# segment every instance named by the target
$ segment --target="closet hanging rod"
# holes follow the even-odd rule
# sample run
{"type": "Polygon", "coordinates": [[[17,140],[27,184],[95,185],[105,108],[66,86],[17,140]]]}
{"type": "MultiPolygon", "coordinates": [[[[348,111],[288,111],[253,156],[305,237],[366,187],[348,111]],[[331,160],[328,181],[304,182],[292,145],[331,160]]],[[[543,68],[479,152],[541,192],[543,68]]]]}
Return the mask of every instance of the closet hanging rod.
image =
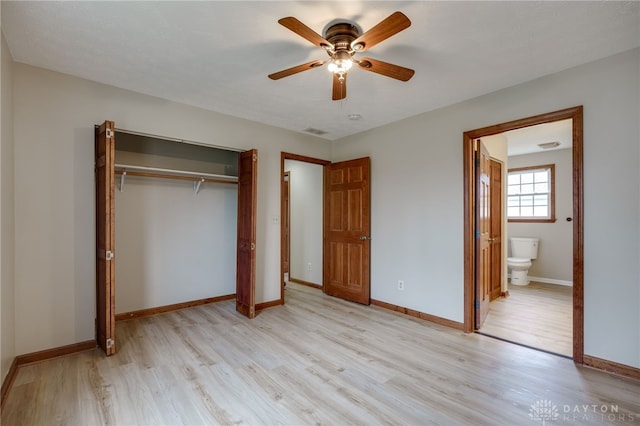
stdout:
{"type": "Polygon", "coordinates": [[[128,175],[135,176],[139,176],[158,177],[197,181],[203,179],[210,182],[237,183],[238,178],[234,176],[188,171],[140,166],[119,164],[115,164],[116,173],[121,174],[124,170],[128,175]]]}
{"type": "MultiPolygon", "coordinates": [[[[237,180],[228,180],[208,178],[201,178],[193,176],[184,176],[174,175],[155,173],[141,172],[122,170],[116,170],[115,173],[116,175],[120,175],[156,178],[161,178],[179,180],[198,182],[219,183],[228,184],[232,184],[236,185],[238,184],[237,180]]],[[[120,191],[123,192],[123,183],[121,180],[120,191]]]]}

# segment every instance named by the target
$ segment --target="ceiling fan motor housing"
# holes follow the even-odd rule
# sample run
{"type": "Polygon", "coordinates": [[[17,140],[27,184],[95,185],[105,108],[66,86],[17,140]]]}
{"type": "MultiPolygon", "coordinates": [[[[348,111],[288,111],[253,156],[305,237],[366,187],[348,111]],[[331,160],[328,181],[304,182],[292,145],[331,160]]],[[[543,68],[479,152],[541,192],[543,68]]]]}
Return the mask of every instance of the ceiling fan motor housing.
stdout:
{"type": "Polygon", "coordinates": [[[334,51],[347,50],[351,50],[351,43],[360,36],[360,32],[356,26],[350,23],[344,22],[346,23],[340,23],[333,25],[326,30],[325,35],[325,39],[331,43],[334,47],[334,51]]]}

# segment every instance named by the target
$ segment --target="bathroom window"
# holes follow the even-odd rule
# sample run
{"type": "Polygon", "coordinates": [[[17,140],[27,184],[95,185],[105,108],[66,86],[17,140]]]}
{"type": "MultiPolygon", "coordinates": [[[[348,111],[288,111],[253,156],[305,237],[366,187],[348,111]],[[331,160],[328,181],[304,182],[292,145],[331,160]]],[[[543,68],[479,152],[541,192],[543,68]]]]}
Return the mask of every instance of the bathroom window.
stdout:
{"type": "Polygon", "coordinates": [[[509,222],[555,222],[554,164],[530,167],[509,169],[507,180],[507,214],[509,222]]]}

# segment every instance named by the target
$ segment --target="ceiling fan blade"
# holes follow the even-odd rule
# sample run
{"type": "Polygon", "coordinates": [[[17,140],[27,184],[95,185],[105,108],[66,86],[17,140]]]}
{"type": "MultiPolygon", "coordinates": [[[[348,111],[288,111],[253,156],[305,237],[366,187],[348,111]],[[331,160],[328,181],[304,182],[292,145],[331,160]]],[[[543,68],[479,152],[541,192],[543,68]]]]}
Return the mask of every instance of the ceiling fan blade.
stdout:
{"type": "Polygon", "coordinates": [[[332,49],[333,47],[329,42],[310,28],[297,19],[293,17],[286,17],[279,20],[278,22],[285,27],[309,41],[313,44],[319,47],[326,49],[332,49]]]}
{"type": "Polygon", "coordinates": [[[357,62],[361,69],[372,72],[403,81],[407,81],[412,78],[415,72],[414,70],[393,64],[369,58],[363,58],[357,62]]]}
{"type": "Polygon", "coordinates": [[[324,61],[316,60],[287,69],[268,75],[269,78],[273,80],[277,80],[297,73],[316,68],[321,67],[324,63],[324,61]]]}
{"type": "Polygon", "coordinates": [[[397,11],[360,36],[351,43],[351,46],[354,50],[362,52],[368,49],[403,30],[407,28],[411,25],[411,21],[401,12],[397,11]],[[359,48],[356,46],[362,46],[359,48]]]}
{"type": "Polygon", "coordinates": [[[332,100],[340,100],[346,98],[346,82],[347,74],[343,74],[343,79],[344,80],[340,81],[339,75],[334,73],[333,76],[332,100]]]}

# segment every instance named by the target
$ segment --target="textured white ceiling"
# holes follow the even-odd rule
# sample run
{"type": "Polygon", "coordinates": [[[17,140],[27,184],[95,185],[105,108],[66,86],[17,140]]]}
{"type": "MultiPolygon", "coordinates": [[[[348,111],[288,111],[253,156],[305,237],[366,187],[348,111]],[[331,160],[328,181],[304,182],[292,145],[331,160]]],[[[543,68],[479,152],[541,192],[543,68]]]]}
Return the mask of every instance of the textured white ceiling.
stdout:
{"type": "Polygon", "coordinates": [[[506,138],[509,156],[513,156],[534,153],[571,148],[573,145],[573,131],[572,127],[573,121],[570,119],[536,125],[505,132],[502,135],[506,138]],[[538,145],[551,142],[559,142],[558,147],[543,149],[538,145]]]}
{"type": "Polygon", "coordinates": [[[312,1],[96,2],[15,2],[2,0],[2,27],[14,60],[119,87],[299,132],[310,127],[327,131],[323,138],[333,140],[640,46],[640,2],[523,1],[503,2],[344,1],[326,2],[312,1]],[[278,24],[277,19],[293,15],[320,34],[328,23],[337,18],[355,21],[365,31],[398,9],[412,20],[412,26],[366,52],[366,56],[416,69],[414,78],[405,83],[361,70],[349,72],[347,100],[331,101],[331,77],[325,68],[308,71],[276,81],[266,78],[269,73],[327,56],[322,50],[278,24]],[[349,120],[348,114],[361,114],[362,120],[349,120]]]}

